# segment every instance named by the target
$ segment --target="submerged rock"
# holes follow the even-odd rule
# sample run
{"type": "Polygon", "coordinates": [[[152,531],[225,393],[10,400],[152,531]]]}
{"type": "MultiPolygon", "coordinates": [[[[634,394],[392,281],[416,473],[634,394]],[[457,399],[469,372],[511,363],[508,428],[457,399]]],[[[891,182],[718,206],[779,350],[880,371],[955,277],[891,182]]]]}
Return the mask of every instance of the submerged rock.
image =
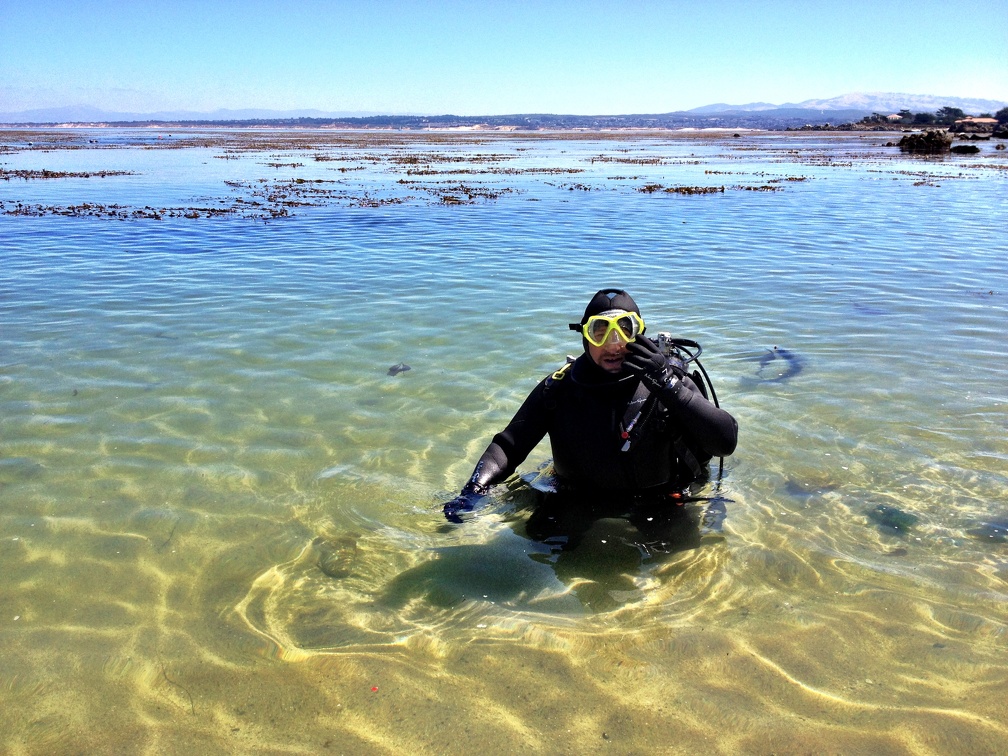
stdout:
{"type": "Polygon", "coordinates": [[[357,557],[357,535],[347,535],[331,539],[318,537],[313,541],[313,545],[318,555],[318,567],[326,575],[332,578],[339,579],[347,576],[353,571],[357,557]]]}
{"type": "Polygon", "coordinates": [[[1008,519],[999,520],[984,522],[966,531],[968,535],[979,540],[990,541],[1001,543],[1008,542],[1008,519]]]}

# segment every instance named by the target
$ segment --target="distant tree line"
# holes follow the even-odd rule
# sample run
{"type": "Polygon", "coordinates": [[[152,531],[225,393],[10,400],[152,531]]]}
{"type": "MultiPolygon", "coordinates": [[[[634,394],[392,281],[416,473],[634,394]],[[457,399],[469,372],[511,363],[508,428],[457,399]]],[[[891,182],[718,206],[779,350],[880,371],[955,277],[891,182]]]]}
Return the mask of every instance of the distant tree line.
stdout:
{"type": "MultiPolygon", "coordinates": [[[[899,120],[891,119],[889,115],[874,113],[862,119],[861,124],[880,124],[926,126],[930,125],[939,126],[952,126],[956,121],[967,117],[962,109],[945,105],[934,113],[924,112],[913,113],[906,108],[899,111],[899,120]]],[[[988,113],[982,113],[976,117],[987,118],[995,118],[1002,125],[1008,124],[1008,107],[1004,107],[992,115],[988,113]]]]}

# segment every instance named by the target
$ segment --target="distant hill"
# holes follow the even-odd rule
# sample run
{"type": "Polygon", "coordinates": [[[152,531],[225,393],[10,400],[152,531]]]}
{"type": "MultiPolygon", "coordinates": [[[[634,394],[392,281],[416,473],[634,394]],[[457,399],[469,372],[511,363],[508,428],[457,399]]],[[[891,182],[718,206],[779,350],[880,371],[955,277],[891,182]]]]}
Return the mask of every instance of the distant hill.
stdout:
{"type": "Polygon", "coordinates": [[[15,113],[0,113],[0,123],[101,123],[155,121],[160,122],[262,120],[303,118],[341,118],[366,117],[382,114],[369,111],[356,111],[330,112],[310,109],[286,111],[259,109],[219,109],[209,112],[183,111],[166,111],[146,113],[112,112],[84,105],[29,110],[15,113]]]}
{"type": "Polygon", "coordinates": [[[960,108],[968,114],[994,113],[1008,104],[999,101],[942,96],[889,93],[852,93],[833,98],[775,105],[763,102],[735,105],[719,103],[683,111],[655,114],[598,115],[526,114],[458,116],[454,115],[396,115],[361,112],[327,112],[315,110],[278,111],[257,109],[219,110],[208,112],[174,111],[141,114],[110,112],[87,106],[74,106],[0,114],[0,124],[78,124],[228,126],[295,127],[398,128],[406,129],[482,127],[526,130],[549,129],[658,128],[662,129],[707,128],[778,129],[853,123],[872,113],[895,113],[902,109],[918,112],[934,112],[945,106],[960,108]]]}
{"type": "Polygon", "coordinates": [[[950,96],[920,95],[900,93],[874,93],[851,93],[827,99],[815,99],[777,105],[759,102],[743,105],[731,105],[721,104],[704,106],[687,111],[693,113],[705,113],[765,112],[770,110],[855,111],[866,113],[898,113],[902,108],[915,112],[934,112],[945,106],[959,108],[969,114],[977,115],[983,112],[995,112],[1008,104],[1000,101],[950,96]]]}
{"type": "Polygon", "coordinates": [[[699,114],[713,114],[743,112],[754,112],[774,110],[782,106],[769,103],[759,102],[742,105],[733,105],[725,103],[717,103],[694,108],[684,112],[699,114]]]}
{"type": "Polygon", "coordinates": [[[48,121],[24,121],[17,118],[0,121],[9,125],[42,126],[56,126],[63,125],[180,128],[320,128],[417,130],[426,129],[503,129],[517,131],[558,130],[649,129],[708,129],[713,128],[775,130],[813,125],[834,125],[859,120],[870,113],[863,111],[821,111],[788,109],[748,112],[700,114],[683,112],[659,114],[604,115],[598,116],[551,114],[518,114],[494,116],[460,116],[451,114],[431,116],[300,117],[294,118],[243,118],[225,119],[206,117],[174,120],[145,117],[141,120],[117,120],[93,119],[78,121],[67,119],[48,121]]]}

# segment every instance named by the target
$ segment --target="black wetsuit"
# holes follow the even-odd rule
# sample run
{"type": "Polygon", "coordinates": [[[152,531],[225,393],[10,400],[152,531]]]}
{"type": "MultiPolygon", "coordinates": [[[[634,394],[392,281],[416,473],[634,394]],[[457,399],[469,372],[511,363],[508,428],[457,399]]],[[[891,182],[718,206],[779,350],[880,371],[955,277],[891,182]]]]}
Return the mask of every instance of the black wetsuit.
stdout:
{"type": "Polygon", "coordinates": [[[480,459],[465,490],[483,494],[488,487],[509,477],[545,435],[549,434],[558,489],[596,496],[659,494],[681,489],[702,475],[711,457],[731,455],[737,443],[737,424],[733,416],[711,403],[688,376],[655,393],[638,393],[639,379],[631,375],[614,376],[601,368],[585,353],[558,377],[558,373],[539,382],[505,429],[496,435],[480,459]],[[630,435],[625,435],[628,404],[635,399],[642,412],[630,435]]]}

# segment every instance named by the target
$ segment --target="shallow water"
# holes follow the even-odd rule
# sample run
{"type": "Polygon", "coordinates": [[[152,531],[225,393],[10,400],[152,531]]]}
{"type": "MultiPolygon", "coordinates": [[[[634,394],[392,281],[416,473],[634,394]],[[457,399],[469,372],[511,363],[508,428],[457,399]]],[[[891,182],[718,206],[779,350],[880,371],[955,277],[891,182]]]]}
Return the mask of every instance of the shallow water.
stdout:
{"type": "MultiPolygon", "coordinates": [[[[74,130],[0,134],[0,170],[130,171],[132,175],[0,181],[0,616],[3,749],[11,752],[239,750],[296,751],[681,751],[994,752],[1008,737],[1008,336],[1008,192],[1008,160],[988,143],[976,157],[929,160],[903,157],[880,135],[762,134],[518,135],[204,132],[196,135],[74,130]],[[699,340],[720,401],[740,422],[739,450],[698,494],[721,498],[728,512],[720,528],[704,520],[705,502],[693,502],[656,548],[623,520],[599,520],[577,549],[556,553],[524,534],[534,495],[502,487],[476,520],[452,527],[439,512],[534,384],[581,346],[566,328],[598,287],[627,287],[651,328],[699,340]],[[710,195],[639,191],[645,186],[726,188],[710,195]]],[[[544,443],[521,468],[531,472],[550,455],[544,443]]]]}

